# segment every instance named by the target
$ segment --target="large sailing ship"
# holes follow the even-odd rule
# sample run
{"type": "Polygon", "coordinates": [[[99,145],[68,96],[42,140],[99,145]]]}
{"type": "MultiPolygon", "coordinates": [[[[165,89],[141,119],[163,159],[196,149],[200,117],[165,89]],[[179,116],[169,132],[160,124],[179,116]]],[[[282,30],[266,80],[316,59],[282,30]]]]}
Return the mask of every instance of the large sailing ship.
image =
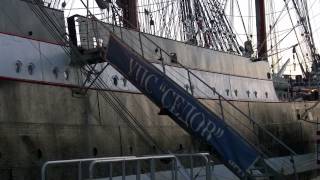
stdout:
{"type": "MultiPolygon", "coordinates": [[[[3,0],[0,9],[0,58],[2,63],[0,67],[0,118],[0,179],[73,179],[88,176],[74,166],[54,166],[48,173],[43,170],[54,160],[90,158],[92,162],[102,157],[118,157],[135,158],[148,155],[170,154],[176,157],[182,154],[209,152],[217,168],[221,163],[232,178],[247,179],[308,179],[317,178],[319,155],[317,142],[319,113],[318,100],[318,58],[308,15],[307,1],[286,0],[284,8],[294,7],[304,34],[306,49],[293,46],[295,57],[308,56],[313,67],[308,69],[302,60],[298,60],[303,76],[292,77],[283,75],[288,61],[276,72],[270,71],[269,59],[274,57],[267,54],[277,46],[268,47],[268,40],[265,18],[265,1],[256,0],[257,48],[253,47],[253,38],[247,34],[243,47],[226,12],[228,1],[210,0],[183,0],[161,1],[110,0],[82,1],[3,0]],[[83,8],[71,7],[78,2],[83,8]]],[[[135,170],[122,168],[107,172],[102,168],[97,170],[100,176],[120,176],[123,169],[129,177],[135,170]]],[[[159,171],[168,170],[167,165],[178,160],[160,161],[159,171]]],[[[217,169],[211,171],[220,179],[225,179],[217,169]]],[[[141,173],[154,172],[143,165],[141,173]]],[[[200,178],[190,175],[192,179],[200,178]]]]}

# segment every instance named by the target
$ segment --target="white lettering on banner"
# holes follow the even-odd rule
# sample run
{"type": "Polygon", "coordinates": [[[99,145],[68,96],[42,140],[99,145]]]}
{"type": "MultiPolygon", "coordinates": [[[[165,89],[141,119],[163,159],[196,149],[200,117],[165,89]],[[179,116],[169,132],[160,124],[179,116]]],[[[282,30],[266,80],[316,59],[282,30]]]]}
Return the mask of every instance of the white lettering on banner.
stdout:
{"type": "MultiPolygon", "coordinates": [[[[191,128],[193,131],[198,133],[208,141],[209,141],[214,137],[218,138],[224,135],[224,130],[220,128],[217,128],[216,124],[211,120],[202,112],[193,105],[186,101],[186,99],[182,96],[181,96],[171,88],[168,88],[164,81],[159,87],[161,97],[160,101],[161,101],[162,108],[166,109],[180,120],[187,128],[191,128]]],[[[129,76],[133,78],[133,80],[143,88],[146,93],[152,94],[152,88],[156,88],[150,83],[158,84],[159,78],[157,75],[150,72],[137,62],[134,61],[134,59],[130,58],[129,72],[129,76]]]]}
{"type": "Polygon", "coordinates": [[[241,169],[234,161],[230,160],[228,160],[229,165],[236,171],[236,173],[242,177],[246,176],[245,175],[245,174],[241,169]]]}
{"type": "Polygon", "coordinates": [[[151,86],[149,86],[150,80],[153,79],[155,83],[157,83],[159,79],[155,74],[153,74],[149,73],[149,71],[145,69],[140,65],[137,62],[136,64],[132,58],[130,59],[129,74],[130,76],[135,77],[135,81],[140,84],[141,87],[145,87],[143,88],[147,91],[146,92],[151,94],[152,93],[151,86]],[[140,76],[141,73],[141,78],[140,76]]]}
{"type": "Polygon", "coordinates": [[[203,113],[199,112],[198,113],[194,113],[190,119],[190,125],[193,130],[197,131],[201,130],[199,129],[205,125],[205,117],[203,113]],[[199,126],[195,127],[193,126],[194,122],[197,122],[197,124],[199,126]],[[196,119],[196,117],[200,117],[202,119],[198,120],[200,119],[196,119]],[[201,121],[201,123],[198,122],[201,121]],[[198,121],[195,121],[196,120],[198,121]]]}
{"type": "Polygon", "coordinates": [[[163,92],[161,100],[161,104],[163,105],[163,108],[165,108],[174,115],[186,125],[186,127],[191,127],[192,130],[196,132],[200,132],[200,135],[206,138],[207,141],[211,140],[214,136],[218,138],[222,136],[224,134],[224,130],[216,127],[216,124],[206,118],[206,117],[202,112],[196,111],[197,109],[189,103],[187,103],[187,106],[191,106],[191,111],[188,113],[185,112],[186,108],[183,108],[181,112],[181,106],[185,105],[186,100],[181,96],[177,94],[171,88],[165,89],[162,85],[161,91],[163,92]],[[187,116],[183,117],[182,116],[186,114],[186,115],[187,116]],[[194,112],[195,113],[190,113],[190,112],[194,112]]]}
{"type": "Polygon", "coordinates": [[[152,91],[149,87],[149,83],[151,79],[154,79],[154,82],[157,83],[159,79],[156,75],[152,74],[149,75],[149,76],[145,78],[145,81],[144,86],[147,92],[151,94],[152,92],[152,91]]]}

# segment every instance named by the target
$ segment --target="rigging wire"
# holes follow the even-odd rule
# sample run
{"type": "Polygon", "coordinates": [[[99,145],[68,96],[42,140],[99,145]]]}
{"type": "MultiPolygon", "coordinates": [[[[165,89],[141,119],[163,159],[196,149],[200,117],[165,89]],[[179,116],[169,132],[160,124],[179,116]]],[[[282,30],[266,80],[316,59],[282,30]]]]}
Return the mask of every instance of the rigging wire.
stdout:
{"type": "MultiPolygon", "coordinates": [[[[286,7],[289,2],[289,0],[284,0],[285,5],[284,6],[280,12],[274,23],[270,26],[268,33],[266,37],[263,41],[262,44],[263,44],[267,41],[267,37],[269,37],[273,30],[280,20],[284,11],[285,11],[286,7]]],[[[260,51],[263,46],[262,46],[256,51],[260,51]]]]}
{"type": "MultiPolygon", "coordinates": [[[[254,18],[257,16],[255,15],[241,15],[243,16],[237,15],[233,15],[234,17],[241,18],[241,17],[244,18],[254,18]]],[[[277,11],[265,13],[265,15],[277,14],[282,12],[282,10],[278,11],[277,11]]],[[[290,10],[294,10],[294,8],[292,7],[290,8],[288,9],[290,10]]],[[[232,16],[230,14],[226,14],[226,16],[232,16]]],[[[253,10],[253,5],[252,8],[253,10]]]]}
{"type": "MultiPolygon", "coordinates": [[[[307,74],[305,73],[308,73],[308,67],[306,63],[306,59],[304,53],[302,53],[302,56],[305,63],[306,68],[306,72],[303,68],[303,66],[302,66],[300,61],[299,58],[297,58],[298,62],[300,65],[301,70],[307,78],[307,74]]],[[[286,4],[286,8],[288,12],[289,18],[292,26],[294,27],[293,19],[292,18],[291,14],[288,10],[288,4],[286,4]]],[[[295,36],[297,40],[298,41],[299,41],[298,34],[295,28],[294,29],[295,36]]],[[[298,44],[298,48],[299,47],[301,52],[303,52],[303,50],[301,44],[298,44]]]]}
{"type": "MultiPolygon", "coordinates": [[[[32,10],[33,11],[41,18],[41,22],[43,22],[43,20],[47,20],[51,23],[57,28],[57,24],[55,24],[54,20],[50,19],[52,18],[45,13],[47,12],[43,12],[41,8],[39,8],[42,12],[37,11],[37,9],[32,8],[34,7],[29,6],[32,10]],[[47,19],[43,19],[44,17],[49,18],[47,19]]],[[[50,25],[49,23],[44,25],[48,28],[49,28],[49,31],[53,37],[60,39],[60,37],[63,42],[65,38],[64,36],[57,36],[55,29],[52,29],[52,26],[47,26],[45,25],[50,25]]],[[[121,103],[116,106],[118,107],[120,106],[131,118],[133,118],[133,121],[135,121],[136,125],[140,126],[140,130],[144,131],[143,127],[141,127],[142,126],[137,123],[139,123],[138,121],[134,119],[134,115],[133,117],[128,110],[123,108],[125,106],[121,103]]],[[[62,46],[63,49],[65,49],[68,56],[71,57],[70,51],[69,53],[67,48],[66,50],[65,47],[62,46]]],[[[143,134],[142,136],[143,140],[145,140],[146,136],[150,139],[148,136],[148,134],[143,134]]],[[[85,69],[80,69],[80,71],[86,75],[89,72],[82,71],[85,69]]],[[[157,148],[161,150],[161,148],[155,143],[153,143],[157,148]]],[[[122,112],[118,114],[121,116],[125,119],[123,116],[123,111],[122,112]]],[[[99,79],[102,77],[98,77],[98,80],[103,82],[103,80],[99,79]]],[[[90,66],[85,66],[88,67],[89,69],[93,68],[90,66]]],[[[116,100],[119,100],[115,98],[115,101],[119,102],[119,101],[116,100]]],[[[135,128],[133,128],[133,130],[138,130],[135,128]]],[[[101,88],[101,86],[97,85],[97,86],[101,88]]],[[[152,138],[151,136],[151,140],[152,142],[152,138]]],[[[129,126],[130,128],[130,123],[129,126]]],[[[146,133],[145,131],[144,133],[146,133]]],[[[80,59],[81,61],[81,58],[80,59]]]]}
{"type": "MultiPolygon", "coordinates": [[[[272,136],[273,138],[277,140],[278,139],[272,136]]],[[[264,129],[262,127],[259,128],[264,129]]],[[[282,141],[278,141],[280,142],[282,141]]],[[[81,1],[82,1],[83,0],[81,0],[81,1]]],[[[267,130],[267,132],[268,132],[268,131],[267,130]]],[[[280,143],[280,144],[281,144],[282,143],[280,143]]],[[[290,150],[290,149],[289,148],[289,150],[290,150]]]]}
{"type": "Polygon", "coordinates": [[[238,11],[240,14],[242,24],[246,35],[248,41],[250,39],[248,34],[248,30],[247,32],[246,28],[242,14],[240,6],[238,0],[235,0],[237,5],[238,11]]]}
{"type": "Polygon", "coordinates": [[[248,34],[251,39],[252,37],[253,31],[253,27],[252,23],[253,24],[251,16],[253,15],[252,8],[253,10],[253,5],[252,0],[249,0],[248,3],[248,32],[247,36],[248,34]]]}

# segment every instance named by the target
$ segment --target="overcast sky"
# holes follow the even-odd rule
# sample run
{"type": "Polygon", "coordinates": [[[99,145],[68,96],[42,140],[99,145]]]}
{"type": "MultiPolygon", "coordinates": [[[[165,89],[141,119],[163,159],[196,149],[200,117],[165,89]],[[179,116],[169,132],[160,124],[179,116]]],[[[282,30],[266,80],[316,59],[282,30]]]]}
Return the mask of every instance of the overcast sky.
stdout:
{"type": "MultiPolygon", "coordinates": [[[[282,39],[293,27],[289,17],[288,11],[286,9],[281,15],[281,12],[285,6],[284,1],[280,0],[266,0],[267,28],[272,24],[270,20],[273,13],[274,19],[280,19],[276,26],[277,36],[278,40],[282,39]],[[273,9],[269,7],[273,4],[273,9]]],[[[316,47],[320,47],[319,45],[320,35],[319,31],[320,29],[320,0],[307,0],[309,8],[310,19],[311,21],[315,43],[316,47]]],[[[290,49],[281,53],[280,53],[278,57],[281,58],[280,65],[284,64],[287,59],[290,58],[290,62],[285,73],[290,74],[299,74],[301,73],[300,69],[298,65],[297,58],[294,60],[292,56],[292,49],[290,49]],[[293,66],[295,62],[296,66],[293,66]]],[[[248,3],[251,0],[239,0],[240,7],[242,11],[243,18],[245,22],[252,21],[251,24],[254,24],[252,29],[253,33],[254,39],[256,38],[255,27],[255,17],[249,17],[248,3]]],[[[293,30],[283,41],[280,45],[279,49],[284,49],[293,45],[297,43],[297,39],[293,30]]],[[[235,7],[235,26],[239,34],[244,34],[244,30],[239,27],[243,27],[240,22],[241,18],[239,17],[239,13],[235,7]]],[[[291,15],[293,19],[293,24],[297,26],[297,19],[296,12],[292,3],[289,3],[289,10],[291,15]]],[[[296,28],[299,41],[302,41],[301,30],[300,28],[296,28]]],[[[242,35],[238,35],[242,41],[245,41],[246,36],[242,35]]],[[[268,38],[268,50],[270,47],[270,35],[268,38]]],[[[306,44],[302,44],[302,48],[304,49],[304,52],[306,52],[304,48],[306,44]]],[[[267,34],[271,31],[267,30],[267,34]]],[[[308,65],[310,69],[310,64],[308,64],[308,65]]],[[[299,58],[302,59],[302,56],[299,58]]]]}

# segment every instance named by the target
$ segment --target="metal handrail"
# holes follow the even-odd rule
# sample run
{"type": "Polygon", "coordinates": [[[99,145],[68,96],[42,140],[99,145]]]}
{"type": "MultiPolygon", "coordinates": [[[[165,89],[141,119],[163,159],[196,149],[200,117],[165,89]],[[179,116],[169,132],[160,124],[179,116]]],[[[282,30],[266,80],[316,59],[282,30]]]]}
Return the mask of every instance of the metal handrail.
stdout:
{"type": "MultiPolygon", "coordinates": [[[[223,96],[212,87],[209,85],[203,80],[198,76],[191,71],[190,70],[190,69],[186,67],[182,64],[177,61],[177,64],[184,69],[189,73],[192,75],[207,87],[218,95],[218,97],[225,101],[229,104],[239,112],[252,122],[253,122],[260,128],[264,131],[278,143],[288,150],[292,155],[297,155],[292,149],[285,144],[278,138],[275,136],[269,131],[263,127],[258,123],[251,117],[249,116],[236,106],[229,101],[228,99],[223,96]]],[[[139,32],[144,37],[154,45],[162,51],[168,56],[170,57],[170,54],[164,50],[158,45],[144,34],[139,32]]]]}
{"type": "MultiPolygon", "coordinates": [[[[219,93],[212,87],[205,82],[199,77],[182,64],[177,61],[177,64],[187,71],[187,72],[191,74],[197,79],[210,89],[214,91],[217,95],[229,104],[243,115],[249,120],[252,122],[253,122],[260,128],[264,131],[278,143],[290,152],[291,155],[297,155],[292,149],[282,142],[279,138],[275,137],[272,133],[263,127],[252,118],[245,113],[223,96],[219,93]]],[[[170,57],[170,53],[169,53],[162,48],[152,40],[143,33],[142,33],[139,31],[138,30],[139,36],[139,43],[142,43],[139,45],[143,46],[142,42],[140,38],[143,37],[145,38],[155,46],[160,49],[160,51],[165,53],[166,55],[170,57]]],[[[100,22],[99,20],[95,18],[94,14],[92,14],[89,10],[89,14],[96,19],[93,19],[96,21],[104,27],[110,34],[114,34],[112,30],[108,28],[104,22],[100,22]]],[[[123,27],[119,26],[121,33],[123,27]]],[[[76,16],[81,17],[83,17],[84,16],[78,15],[76,16]]],[[[86,8],[86,4],[83,3],[83,4],[86,8]]],[[[121,40],[123,41],[122,37],[121,40]]]]}
{"type": "MultiPolygon", "coordinates": [[[[223,100],[229,104],[237,111],[241,114],[247,119],[251,122],[252,122],[258,127],[262,130],[270,137],[276,142],[284,148],[289,152],[291,156],[297,155],[293,150],[278,138],[275,136],[268,130],[262,126],[255,120],[251,117],[249,116],[240,109],[235,105],[233,104],[227,99],[219,93],[212,87],[195,74],[182,64],[178,62],[177,63],[178,65],[184,69],[189,73],[192,75],[207,87],[217,94],[219,98],[223,100]]],[[[142,44],[141,37],[143,37],[154,45],[158,48],[159,48],[161,53],[163,52],[168,56],[170,57],[170,54],[163,49],[152,40],[144,34],[140,32],[138,32],[139,34],[139,40],[140,46],[144,46],[142,44]]],[[[106,24],[99,21],[98,21],[110,34],[111,35],[115,33],[107,27],[106,24]]],[[[119,26],[121,35],[121,41],[123,41],[122,36],[122,28],[124,27],[119,26]]],[[[162,63],[162,65],[166,65],[163,63],[162,63]]],[[[119,38],[117,35],[113,35],[116,36],[119,38]]],[[[294,167],[294,162],[292,162],[293,164],[294,167]]],[[[94,14],[93,17],[95,17],[94,14]]],[[[142,51],[144,50],[142,49],[141,49],[142,51]]],[[[163,62],[163,58],[162,61],[163,62]]]]}
{"type": "MultiPolygon", "coordinates": [[[[290,148],[280,140],[271,133],[268,130],[261,126],[250,117],[243,112],[237,107],[231,103],[225,98],[217,92],[215,91],[216,94],[223,99],[238,111],[250,120],[256,124],[260,128],[264,131],[278,143],[287,149],[291,154],[291,155],[295,155],[296,153],[290,148]]],[[[193,73],[187,68],[183,66],[183,65],[178,62],[179,65],[185,69],[195,77],[203,83],[208,87],[211,89],[212,87],[207,84],[200,78],[193,73]]],[[[159,48],[168,55],[170,55],[146,36],[143,33],[142,35],[159,48]]],[[[141,34],[139,31],[139,35],[141,34]]],[[[110,29],[109,31],[111,32],[110,29]]],[[[71,163],[70,161],[69,163],[71,163]]]]}
{"type": "Polygon", "coordinates": [[[56,165],[73,164],[78,164],[78,180],[82,180],[82,164],[83,162],[87,162],[99,160],[109,160],[122,159],[136,157],[134,156],[125,156],[121,157],[110,157],[94,158],[78,159],[64,160],[48,161],[43,164],[41,168],[41,180],[46,180],[47,171],[47,167],[52,165],[56,165]]]}
{"type": "MultiPolygon", "coordinates": [[[[179,62],[177,60],[176,64],[177,64],[184,69],[189,73],[192,75],[207,87],[211,90],[215,92],[221,99],[225,101],[238,111],[243,115],[249,120],[252,122],[253,122],[260,128],[264,131],[278,143],[288,150],[292,155],[297,155],[292,149],[282,142],[279,138],[275,137],[272,133],[263,127],[258,123],[251,117],[249,116],[236,106],[229,101],[228,99],[223,96],[212,87],[209,85],[203,80],[198,76],[195,74],[188,68],[179,62]]],[[[169,57],[170,57],[170,53],[169,53],[163,49],[152,40],[143,33],[139,32],[139,38],[143,37],[145,38],[154,45],[158,48],[159,48],[161,52],[163,52],[169,57]]],[[[113,33],[106,25],[102,23],[103,27],[107,29],[109,32],[110,33],[114,34],[113,33]]],[[[123,27],[119,26],[118,27],[122,30],[123,27]]],[[[139,44],[141,42],[142,45],[142,41],[139,40],[139,44]]],[[[124,40],[122,39],[121,39],[122,41],[124,40]]]]}
{"type": "MultiPolygon", "coordinates": [[[[89,178],[90,180],[94,178],[94,167],[98,164],[105,163],[109,163],[111,164],[115,162],[121,162],[122,164],[122,179],[125,179],[125,162],[128,161],[136,161],[137,163],[137,179],[140,179],[140,161],[146,160],[150,160],[151,162],[150,166],[151,172],[151,180],[155,180],[154,170],[155,172],[155,167],[154,160],[165,159],[171,159],[175,162],[174,166],[175,170],[176,171],[177,161],[176,157],[199,157],[203,159],[205,163],[206,171],[206,180],[211,180],[210,162],[208,158],[208,156],[211,154],[207,153],[199,153],[195,154],[174,154],[162,155],[148,156],[136,157],[112,159],[100,159],[92,161],[89,165],[89,178]]],[[[176,172],[172,176],[176,177],[176,172]]],[[[190,173],[191,177],[192,173],[190,173]]]]}

